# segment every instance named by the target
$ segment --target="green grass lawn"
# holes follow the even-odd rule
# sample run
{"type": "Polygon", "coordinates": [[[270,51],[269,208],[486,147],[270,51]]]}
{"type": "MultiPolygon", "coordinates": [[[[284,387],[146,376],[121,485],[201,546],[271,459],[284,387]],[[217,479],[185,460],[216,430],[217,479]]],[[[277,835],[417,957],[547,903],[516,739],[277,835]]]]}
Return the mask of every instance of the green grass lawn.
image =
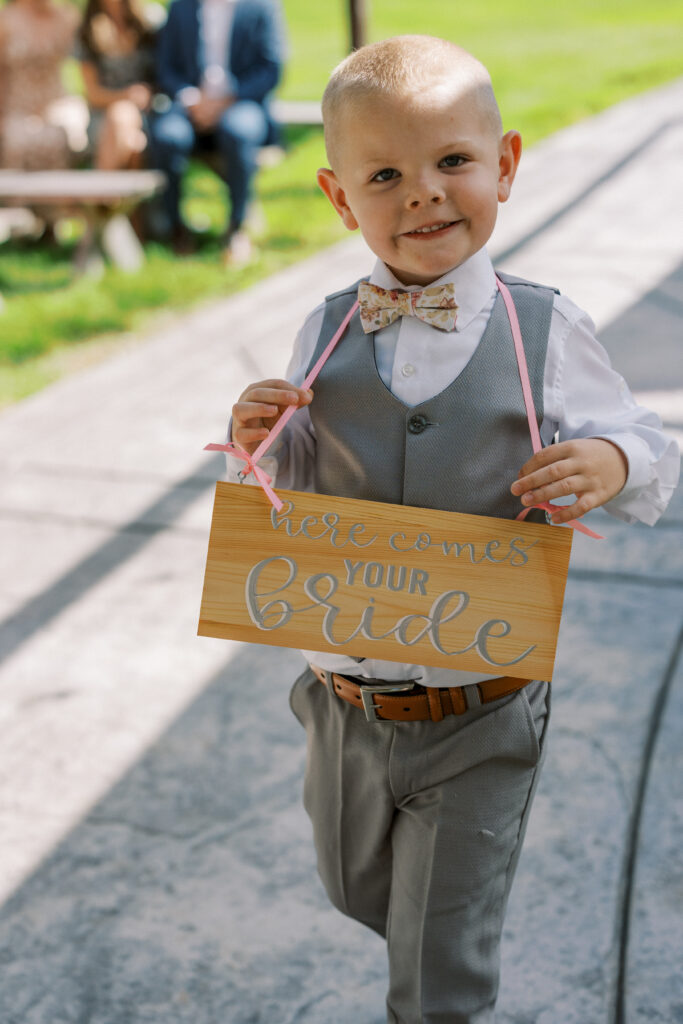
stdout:
{"type": "MultiPolygon", "coordinates": [[[[467,48],[489,67],[506,128],[520,129],[527,144],[638,92],[683,74],[681,43],[683,36],[683,6],[676,0],[575,0],[571,3],[554,0],[480,0],[471,4],[454,0],[369,0],[369,41],[405,33],[425,33],[443,36],[467,48]]],[[[313,98],[321,94],[331,67],[343,57],[348,36],[344,17],[347,3],[313,5],[309,0],[284,0],[289,24],[291,58],[282,94],[290,98],[313,98]]]]}
{"type": "MultiPolygon", "coordinates": [[[[259,175],[258,192],[268,225],[260,240],[259,258],[247,270],[227,272],[220,267],[218,237],[225,216],[221,184],[201,165],[194,166],[187,182],[185,212],[190,220],[208,225],[197,255],[179,260],[161,246],[149,244],[144,272],[130,276],[109,268],[100,280],[74,278],[71,261],[74,243],[8,242],[0,246],[0,289],[5,301],[0,317],[0,405],[21,398],[73,368],[111,352],[125,332],[142,329],[159,310],[184,307],[203,298],[230,294],[344,236],[344,230],[315,183],[315,169],[326,161],[319,129],[299,129],[289,132],[287,159],[259,175]]],[[[680,52],[683,6],[671,0],[576,0],[571,4],[540,0],[513,4],[506,0],[480,0],[475,4],[425,0],[371,0],[369,39],[407,32],[424,32],[446,36],[473,51],[491,70],[506,128],[519,128],[527,145],[551,132],[633,94],[673,78],[683,72],[680,52]]],[[[291,99],[319,98],[332,66],[345,55],[348,43],[344,2],[313,4],[308,0],[284,0],[290,52],[281,96],[291,99]]]]}

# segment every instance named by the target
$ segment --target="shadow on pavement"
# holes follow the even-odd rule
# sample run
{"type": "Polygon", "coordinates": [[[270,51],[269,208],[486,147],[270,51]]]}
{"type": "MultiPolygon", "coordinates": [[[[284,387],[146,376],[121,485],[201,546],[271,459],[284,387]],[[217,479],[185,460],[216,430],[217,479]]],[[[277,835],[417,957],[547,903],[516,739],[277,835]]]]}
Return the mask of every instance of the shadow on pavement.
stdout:
{"type": "MultiPolygon", "coordinates": [[[[683,343],[681,337],[681,324],[683,316],[683,262],[676,270],[645,295],[639,301],[600,332],[600,340],[608,352],[612,363],[626,379],[632,389],[641,391],[677,388],[683,389],[683,343]]],[[[683,396],[681,396],[679,409],[680,419],[675,425],[683,427],[683,396]]]]}
{"type": "MultiPolygon", "coordinates": [[[[379,1024],[386,979],[383,943],[330,908],[316,876],[309,824],[299,803],[305,753],[302,730],[288,711],[286,694],[302,663],[299,653],[252,646],[242,648],[162,737],[36,870],[0,911],[0,1020],[5,1024],[361,1024],[379,1024]]],[[[663,967],[655,933],[650,950],[660,960],[659,996],[627,972],[629,944],[648,915],[648,900],[634,897],[640,822],[657,820],[656,809],[641,816],[669,691],[680,707],[681,677],[680,534],[683,518],[679,497],[660,530],[633,529],[600,518],[608,538],[598,550],[575,544],[576,577],[569,583],[556,690],[555,734],[506,928],[503,1021],[574,1024],[624,1019],[627,980],[651,1020],[670,1024],[683,1004],[675,944],[667,946],[663,967]]],[[[601,338],[635,390],[681,387],[672,319],[683,303],[683,266],[604,331],[601,338]]],[[[134,524],[127,526],[33,602],[15,647],[139,548],[184,508],[182,488],[195,499],[194,477],[168,492],[134,524]]],[[[652,792],[678,805],[665,807],[671,844],[681,834],[683,800],[659,781],[652,792]]],[[[649,886],[662,885],[661,867],[643,876],[649,886]]],[[[647,950],[634,961],[633,971],[649,971],[647,950]]],[[[660,755],[673,765],[670,748],[660,755]]]]}
{"type": "Polygon", "coordinates": [[[0,911],[0,1020],[5,1024],[55,1024],[59,1021],[116,1024],[151,1021],[167,1024],[274,1024],[307,1019],[356,1022],[367,1017],[366,1006],[382,1007],[384,996],[384,954],[381,941],[369,934],[361,944],[373,957],[356,964],[357,928],[332,911],[317,880],[308,821],[299,802],[305,747],[302,730],[287,708],[288,688],[304,664],[299,653],[246,646],[207,686],[203,693],[131,770],[53,852],[0,911]]]}

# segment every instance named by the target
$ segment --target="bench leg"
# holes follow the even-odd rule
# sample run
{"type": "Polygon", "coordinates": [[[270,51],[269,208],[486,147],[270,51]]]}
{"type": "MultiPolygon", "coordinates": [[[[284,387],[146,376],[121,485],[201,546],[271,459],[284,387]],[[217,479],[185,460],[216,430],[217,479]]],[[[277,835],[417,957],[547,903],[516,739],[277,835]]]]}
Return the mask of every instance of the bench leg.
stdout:
{"type": "Polygon", "coordinates": [[[119,269],[129,272],[137,272],[143,267],[145,260],[144,250],[134,230],[128,217],[120,213],[107,219],[101,231],[101,247],[108,259],[119,269]]]}
{"type": "Polygon", "coordinates": [[[74,256],[74,267],[77,275],[86,275],[97,278],[101,277],[105,269],[105,262],[101,251],[100,230],[96,219],[88,216],[84,233],[77,246],[74,256]]]}
{"type": "Polygon", "coordinates": [[[85,232],[77,248],[74,260],[77,273],[98,276],[104,271],[105,257],[116,267],[127,272],[137,272],[143,267],[145,260],[144,251],[127,216],[122,213],[111,214],[108,210],[93,210],[88,212],[85,232]]]}

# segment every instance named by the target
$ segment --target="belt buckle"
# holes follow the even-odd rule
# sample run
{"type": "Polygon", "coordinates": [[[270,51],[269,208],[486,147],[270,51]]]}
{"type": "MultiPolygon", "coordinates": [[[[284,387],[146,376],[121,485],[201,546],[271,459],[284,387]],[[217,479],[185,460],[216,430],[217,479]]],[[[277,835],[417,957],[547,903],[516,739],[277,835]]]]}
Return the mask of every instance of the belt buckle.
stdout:
{"type": "Polygon", "coordinates": [[[388,719],[383,719],[378,716],[377,709],[373,699],[375,693],[380,693],[405,692],[413,689],[414,681],[411,681],[407,684],[401,685],[400,683],[380,684],[366,684],[360,683],[361,698],[367,721],[373,723],[388,723],[393,720],[388,719]]]}

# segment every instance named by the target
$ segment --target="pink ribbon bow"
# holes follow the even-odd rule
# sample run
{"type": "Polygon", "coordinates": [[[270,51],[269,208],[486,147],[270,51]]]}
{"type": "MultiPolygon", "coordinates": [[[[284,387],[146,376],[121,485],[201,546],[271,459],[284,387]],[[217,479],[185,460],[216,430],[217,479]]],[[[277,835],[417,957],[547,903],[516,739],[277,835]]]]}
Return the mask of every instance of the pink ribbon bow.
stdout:
{"type": "Polygon", "coordinates": [[[203,450],[212,451],[222,451],[235,456],[244,461],[246,467],[239,476],[244,479],[249,473],[253,473],[271,502],[278,511],[282,509],[283,503],[271,486],[271,477],[257,465],[252,456],[242,448],[232,442],[228,442],[224,444],[210,443],[205,446],[203,450]]]}
{"type": "Polygon", "coordinates": [[[361,323],[365,333],[371,333],[389,325],[401,316],[413,316],[438,329],[451,332],[455,327],[458,306],[455,299],[455,291],[452,283],[414,291],[387,290],[367,282],[360,282],[358,289],[358,297],[361,323]]]}

